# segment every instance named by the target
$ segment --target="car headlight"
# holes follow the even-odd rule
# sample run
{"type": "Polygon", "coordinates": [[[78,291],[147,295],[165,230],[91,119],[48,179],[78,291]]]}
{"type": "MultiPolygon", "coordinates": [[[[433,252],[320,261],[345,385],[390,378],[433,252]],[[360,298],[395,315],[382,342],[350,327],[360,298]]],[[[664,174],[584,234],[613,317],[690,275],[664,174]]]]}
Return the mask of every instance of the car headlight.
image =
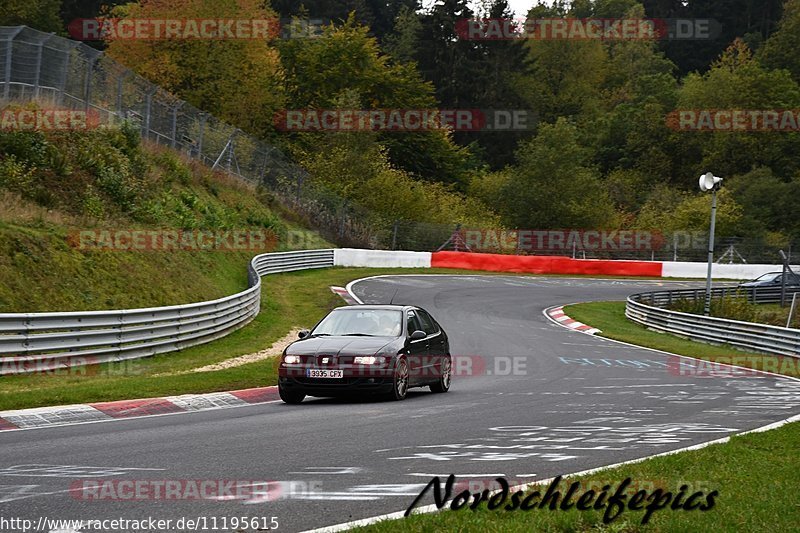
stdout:
{"type": "Polygon", "coordinates": [[[353,362],[355,364],[362,364],[366,365],[379,364],[383,364],[383,357],[369,356],[355,356],[353,362]]]}
{"type": "Polygon", "coordinates": [[[287,355],[285,356],[284,357],[284,363],[289,364],[297,364],[301,362],[301,360],[299,356],[295,355],[287,355]]]}

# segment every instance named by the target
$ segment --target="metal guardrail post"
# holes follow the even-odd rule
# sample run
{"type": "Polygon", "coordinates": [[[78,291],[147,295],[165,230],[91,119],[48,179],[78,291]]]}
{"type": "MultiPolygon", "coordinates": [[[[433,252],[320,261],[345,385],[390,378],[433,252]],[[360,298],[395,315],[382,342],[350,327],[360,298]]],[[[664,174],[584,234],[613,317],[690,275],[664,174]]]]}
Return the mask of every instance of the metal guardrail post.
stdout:
{"type": "Polygon", "coordinates": [[[64,96],[66,91],[67,79],[73,51],[80,43],[75,42],[68,46],[63,51],[64,55],[64,59],[59,82],[57,100],[60,106],[63,103],[64,96]]]}
{"type": "MultiPolygon", "coordinates": [[[[674,311],[661,307],[658,303],[693,295],[697,296],[697,290],[690,289],[671,291],[658,291],[631,295],[627,301],[625,314],[630,319],[650,329],[666,333],[674,334],[697,341],[720,345],[726,344],[742,349],[759,352],[800,357],[800,329],[739,321],[684,312],[674,311]],[[643,303],[649,300],[650,305],[643,303]]],[[[760,290],[755,298],[756,303],[769,303],[778,302],[780,295],[780,289],[776,288],[760,290]]],[[[715,290],[717,295],[735,294],[736,287],[726,287],[715,290]]],[[[793,298],[797,301],[800,288],[792,288],[793,298]]]]}
{"type": "Polygon", "coordinates": [[[42,68],[42,57],[44,44],[55,34],[51,33],[45,36],[35,44],[36,48],[36,56],[34,85],[34,97],[38,97],[40,92],[40,81],[42,68]]]}
{"type": "Polygon", "coordinates": [[[125,114],[123,108],[123,90],[125,79],[130,75],[129,71],[123,71],[121,75],[117,78],[116,101],[117,116],[121,120],[125,118],[125,114]]]}
{"type": "Polygon", "coordinates": [[[151,106],[152,108],[152,98],[159,88],[154,87],[146,93],[146,97],[145,101],[146,103],[145,114],[142,126],[143,130],[142,133],[142,137],[149,138],[150,134],[151,106]]]}
{"type": "Polygon", "coordinates": [[[177,119],[178,111],[182,106],[186,102],[180,101],[177,105],[173,106],[172,111],[171,140],[171,144],[172,148],[176,148],[177,128],[177,119]]]}
{"type": "Polygon", "coordinates": [[[209,116],[205,113],[200,113],[200,127],[197,146],[198,155],[198,159],[202,161],[203,155],[203,148],[204,134],[206,123],[209,116]]]}
{"type": "Polygon", "coordinates": [[[792,318],[795,311],[798,293],[799,292],[795,292],[792,297],[792,301],[787,321],[786,327],[789,328],[791,324],[792,318]]]}
{"type": "Polygon", "coordinates": [[[18,26],[14,32],[7,37],[6,61],[5,66],[5,76],[4,99],[8,100],[10,93],[11,78],[14,41],[15,37],[23,30],[24,26],[18,26]]]}
{"type": "Polygon", "coordinates": [[[86,73],[84,81],[84,110],[88,112],[91,106],[92,90],[92,80],[94,72],[94,66],[96,62],[97,58],[96,56],[89,59],[87,66],[86,73]]]}

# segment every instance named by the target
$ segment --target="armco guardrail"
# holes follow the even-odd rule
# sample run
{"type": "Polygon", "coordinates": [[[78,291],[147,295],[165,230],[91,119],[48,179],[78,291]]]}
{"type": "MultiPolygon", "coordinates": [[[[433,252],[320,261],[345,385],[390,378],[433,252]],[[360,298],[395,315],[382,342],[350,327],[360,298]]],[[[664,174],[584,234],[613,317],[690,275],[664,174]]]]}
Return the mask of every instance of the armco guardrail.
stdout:
{"type": "MultiPolygon", "coordinates": [[[[635,294],[627,298],[626,313],[628,318],[650,329],[717,345],[727,344],[738,348],[766,353],[800,357],[800,330],[782,327],[705,316],[669,310],[663,307],[683,299],[702,299],[705,295],[704,289],[691,290],[663,291],[635,294]]],[[[713,288],[712,297],[717,298],[725,296],[746,298],[757,303],[774,303],[780,301],[780,288],[738,289],[734,287],[713,288]]],[[[789,297],[796,292],[800,293],[800,288],[787,288],[786,293],[789,297]]]]}
{"type": "Polygon", "coordinates": [[[253,258],[249,266],[249,288],[239,293],[215,300],[189,304],[163,307],[104,311],[0,314],[0,375],[45,371],[68,367],[140,358],[182,349],[211,341],[226,335],[250,322],[259,313],[261,293],[261,277],[268,274],[334,266],[334,250],[328,249],[260,254],[253,258]]]}

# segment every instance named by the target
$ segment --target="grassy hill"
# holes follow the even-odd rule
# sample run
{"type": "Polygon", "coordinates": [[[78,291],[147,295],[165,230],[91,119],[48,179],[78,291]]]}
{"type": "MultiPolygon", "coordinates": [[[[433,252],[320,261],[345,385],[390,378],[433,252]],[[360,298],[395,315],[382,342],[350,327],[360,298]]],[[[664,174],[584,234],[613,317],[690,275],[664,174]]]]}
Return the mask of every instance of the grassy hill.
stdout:
{"type": "Polygon", "coordinates": [[[134,127],[123,126],[80,131],[0,131],[0,312],[23,312],[109,309],[169,305],[222,297],[247,287],[247,263],[256,251],[156,250],[121,251],[80,246],[76,236],[85,231],[116,233],[121,230],[181,231],[190,236],[198,232],[253,231],[274,236],[274,249],[307,248],[330,245],[317,235],[288,220],[284,211],[279,214],[265,191],[220,172],[216,172],[169,149],[142,143],[134,127]]]}

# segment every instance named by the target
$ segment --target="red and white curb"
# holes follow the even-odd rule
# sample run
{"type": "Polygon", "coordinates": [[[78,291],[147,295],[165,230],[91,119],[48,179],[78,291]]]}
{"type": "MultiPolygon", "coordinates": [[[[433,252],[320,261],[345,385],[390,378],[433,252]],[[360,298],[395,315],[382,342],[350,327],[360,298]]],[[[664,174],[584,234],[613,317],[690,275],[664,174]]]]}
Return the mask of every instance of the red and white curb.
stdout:
{"type": "Polygon", "coordinates": [[[548,317],[559,325],[573,330],[592,335],[594,335],[601,332],[601,330],[587,325],[573,319],[565,314],[563,310],[563,306],[557,306],[546,310],[545,312],[548,317]]]}
{"type": "Polygon", "coordinates": [[[266,403],[278,401],[277,386],[271,386],[226,392],[220,392],[141,399],[25,409],[0,412],[0,431],[29,429],[60,426],[74,424],[173,414],[193,412],[266,403]]]}
{"type": "Polygon", "coordinates": [[[349,305],[357,305],[361,303],[354,298],[347,288],[335,286],[330,286],[330,290],[335,294],[339,296],[349,305]]]}

